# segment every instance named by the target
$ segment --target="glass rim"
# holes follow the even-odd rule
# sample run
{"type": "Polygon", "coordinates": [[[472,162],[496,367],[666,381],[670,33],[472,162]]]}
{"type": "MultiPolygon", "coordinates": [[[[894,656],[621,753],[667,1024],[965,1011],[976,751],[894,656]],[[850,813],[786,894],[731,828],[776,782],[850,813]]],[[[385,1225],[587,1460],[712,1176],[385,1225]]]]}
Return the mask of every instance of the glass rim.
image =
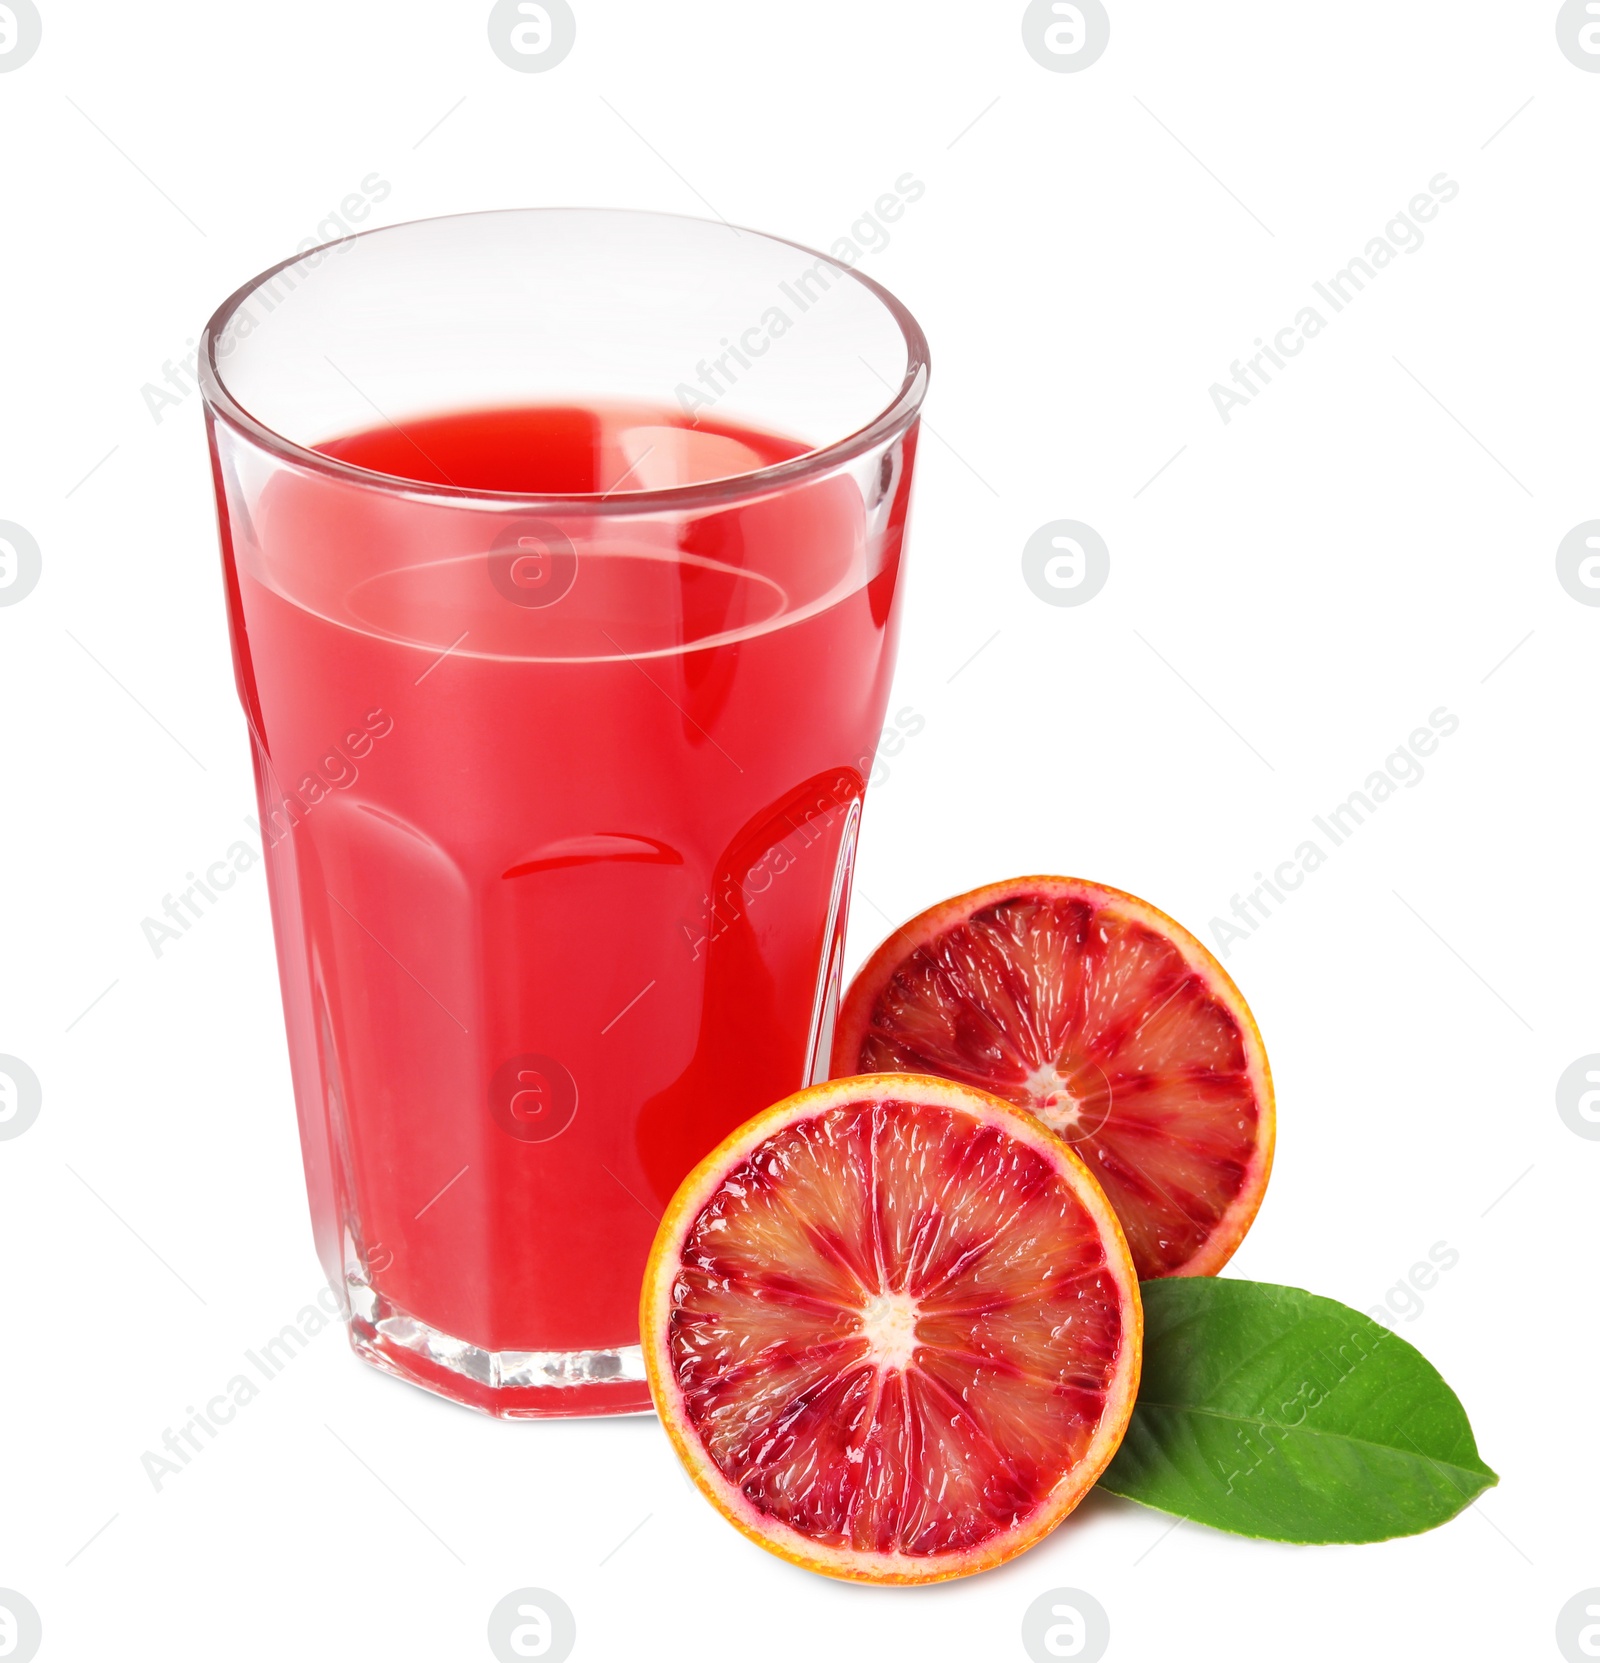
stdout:
{"type": "Polygon", "coordinates": [[[369,228],[296,253],[248,279],[217,308],[203,328],[198,359],[202,397],[209,412],[263,450],[294,466],[398,496],[427,502],[466,501],[528,512],[614,515],[691,509],[783,489],[876,449],[916,420],[927,388],[931,362],[926,337],[910,310],[887,288],[856,270],[805,244],[723,220],[642,209],[549,205],[480,210],[430,216],[369,228]],[[840,438],[778,463],[712,480],[633,492],[533,494],[434,484],[360,467],[293,440],[251,413],[230,390],[218,360],[217,345],[240,306],[279,274],[311,257],[355,241],[412,226],[500,214],[533,215],[549,213],[579,213],[714,225],[784,245],[825,263],[869,290],[898,326],[907,352],[906,370],[901,383],[870,421],[840,438]]]}

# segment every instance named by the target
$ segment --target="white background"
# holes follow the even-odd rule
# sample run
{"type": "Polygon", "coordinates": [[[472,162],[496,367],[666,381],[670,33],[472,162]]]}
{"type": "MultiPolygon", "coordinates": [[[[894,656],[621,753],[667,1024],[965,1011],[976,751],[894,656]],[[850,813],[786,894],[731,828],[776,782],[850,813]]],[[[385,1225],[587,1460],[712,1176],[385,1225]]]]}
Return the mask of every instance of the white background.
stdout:
{"type": "Polygon", "coordinates": [[[3,1333],[0,1578],[41,1610],[45,1658],[484,1658],[490,1607],[524,1584],[556,1590],[577,1615],[577,1658],[1021,1658],[1021,1613],[1049,1588],[1088,1589],[1111,1617],[1110,1659],[1554,1658],[1558,1608],[1597,1583],[1593,1225],[1600,1150],[1557,1117],[1556,1078],[1596,1049],[1593,670],[1600,616],[1557,585],[1557,542],[1599,511],[1594,178],[1600,84],[1557,50],[1554,3],[1111,4],[1110,49],[1082,73],[1050,74],[1023,50],[1020,5],[579,1],[576,50],[549,74],[514,74],[488,49],[485,4],[128,5],[44,0],[43,47],[0,83],[0,518],[26,526],[44,554],[37,590],[0,614],[4,883],[0,904],[0,1043],[43,1081],[39,1122],[0,1149],[3,1333]],[[394,186],[378,220],[518,204],[603,203],[713,214],[826,248],[908,169],[928,187],[867,265],[925,324],[935,356],[895,703],[926,717],[869,801],[850,945],[858,962],[894,922],[945,894],[1023,870],[1070,871],[1138,891],[1202,933],[1442,705],[1460,730],[1227,961],[1260,1018],[1279,1084],[1280,1147],[1263,1213],[1229,1271],[1376,1306],[1439,1241],[1460,1254],[1412,1316],[1389,1318],[1458,1388],[1500,1486],[1438,1532],[1377,1547],[1297,1549],[1232,1538],[1096,1495],[1046,1544],[990,1576],[898,1594],[811,1579],[744,1542],[690,1490],[653,1419],[501,1425],[379,1376],[327,1332],[159,1493],[139,1459],[316,1294],[261,868],[157,961],[139,922],[236,839],[252,806],[245,728],[233,692],[198,394],[152,418],[143,396],[228,291],[299,243],[374,169],[394,186]],[[1460,194],[1262,395],[1223,424],[1208,393],[1443,170],[1460,194]],[[1111,549],[1110,582],[1087,606],[1047,606],[1022,582],[1022,544],[1054,518],[1089,522],[1111,549]]]}

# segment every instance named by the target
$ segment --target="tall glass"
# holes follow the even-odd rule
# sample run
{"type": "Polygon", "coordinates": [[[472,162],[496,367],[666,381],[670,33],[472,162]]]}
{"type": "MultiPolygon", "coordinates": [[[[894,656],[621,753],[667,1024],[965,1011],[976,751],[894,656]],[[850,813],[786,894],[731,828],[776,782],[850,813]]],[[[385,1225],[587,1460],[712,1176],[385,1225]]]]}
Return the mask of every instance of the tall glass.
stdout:
{"type": "Polygon", "coordinates": [[[315,1242],[361,1356],[417,1384],[500,1416],[588,1414],[648,1408],[636,1325],[642,1267],[661,1210],[688,1168],[742,1118],[826,1072],[859,815],[888,696],[897,630],[902,546],[928,352],[917,323],[882,287],[813,250],[717,222],[612,211],[521,210],[437,219],[366,232],[288,260],[245,285],[210,319],[200,352],[238,691],[249,728],[315,1242]],[[583,467],[557,489],[488,488],[483,479],[557,479],[583,412],[597,412],[583,467]]]}

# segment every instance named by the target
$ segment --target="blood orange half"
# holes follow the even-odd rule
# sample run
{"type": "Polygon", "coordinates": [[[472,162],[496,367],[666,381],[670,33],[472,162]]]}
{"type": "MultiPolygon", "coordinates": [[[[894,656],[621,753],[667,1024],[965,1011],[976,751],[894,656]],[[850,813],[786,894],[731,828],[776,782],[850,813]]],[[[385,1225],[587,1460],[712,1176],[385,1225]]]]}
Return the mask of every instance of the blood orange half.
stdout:
{"type": "Polygon", "coordinates": [[[855,979],[843,1002],[831,1056],[834,1075],[911,1071],[930,1073],[986,1090],[1030,1111],[1071,1143],[1102,1185],[1125,1230],[1140,1277],[1213,1274],[1230,1258],[1259,1209],[1271,1166],[1275,1122],[1271,1075],[1259,1032],[1242,995],[1212,954],[1176,922],[1141,899],[1112,888],[1068,878],[1031,876],[988,886],[930,908],[884,942],[855,979]]]}
{"type": "Polygon", "coordinates": [[[1073,1509],[1117,1449],[1133,1407],[1143,1330],[1136,1279],[1124,1237],[1104,1196],[1072,1150],[1033,1119],[994,1097],[943,1080],[898,1074],[827,1082],[801,1092],[748,1121],[689,1174],[663,1219],[647,1267],[640,1313],[645,1361],[653,1399],[676,1450],[699,1488],[740,1531],[781,1557],[834,1577],[876,1583],[928,1583],[993,1567],[1039,1540],[1073,1509]]]}

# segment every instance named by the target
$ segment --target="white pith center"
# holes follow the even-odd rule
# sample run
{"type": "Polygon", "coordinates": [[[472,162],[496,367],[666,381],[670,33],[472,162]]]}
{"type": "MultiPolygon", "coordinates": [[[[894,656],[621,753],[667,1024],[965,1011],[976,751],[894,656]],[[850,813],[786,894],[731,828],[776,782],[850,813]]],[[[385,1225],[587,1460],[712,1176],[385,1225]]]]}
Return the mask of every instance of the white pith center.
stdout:
{"type": "Polygon", "coordinates": [[[1024,1083],[1031,1097],[1034,1114],[1057,1134],[1074,1129],[1079,1125],[1083,1107],[1072,1094],[1065,1079],[1054,1064],[1046,1062],[1034,1070],[1024,1083]]]}
{"type": "Polygon", "coordinates": [[[911,1362],[918,1343],[916,1329],[920,1313],[916,1300],[906,1292],[876,1294],[866,1302],[860,1313],[861,1327],[868,1342],[870,1360],[877,1366],[887,1369],[905,1369],[911,1362]]]}

